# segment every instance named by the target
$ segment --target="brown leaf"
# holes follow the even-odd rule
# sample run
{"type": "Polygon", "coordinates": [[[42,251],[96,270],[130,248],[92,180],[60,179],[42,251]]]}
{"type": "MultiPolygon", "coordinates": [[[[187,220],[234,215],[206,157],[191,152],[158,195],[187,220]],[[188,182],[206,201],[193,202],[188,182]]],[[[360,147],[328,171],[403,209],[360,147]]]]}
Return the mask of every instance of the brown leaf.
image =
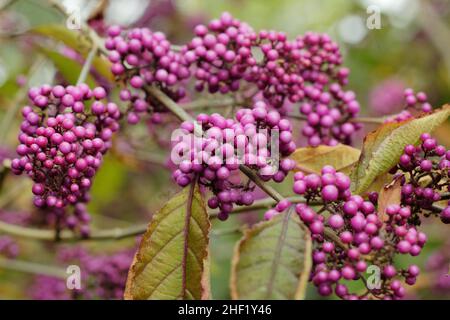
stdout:
{"type": "Polygon", "coordinates": [[[386,214],[386,209],[389,205],[396,204],[401,204],[401,182],[403,175],[396,177],[391,183],[382,188],[379,195],[378,204],[378,212],[379,216],[382,221],[387,221],[388,217],[386,214]]]}
{"type": "Polygon", "coordinates": [[[352,165],[356,163],[360,156],[360,150],[354,148],[346,145],[339,144],[335,146],[324,146],[299,148],[289,157],[297,163],[297,171],[302,171],[306,173],[319,173],[324,165],[332,165],[337,171],[348,172],[352,165]]]}

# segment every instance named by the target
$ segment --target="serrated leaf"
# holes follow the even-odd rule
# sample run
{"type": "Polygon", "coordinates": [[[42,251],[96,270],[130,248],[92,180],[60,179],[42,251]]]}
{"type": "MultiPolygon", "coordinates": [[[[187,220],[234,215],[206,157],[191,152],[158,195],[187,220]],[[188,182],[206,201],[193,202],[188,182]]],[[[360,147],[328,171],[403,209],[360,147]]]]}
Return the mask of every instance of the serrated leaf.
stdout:
{"type": "Polygon", "coordinates": [[[350,169],[352,165],[356,163],[361,153],[358,149],[345,145],[340,144],[335,146],[324,146],[299,148],[289,157],[297,163],[297,170],[300,171],[320,173],[323,166],[328,165],[332,165],[336,170],[346,172],[350,169]]]}
{"type": "Polygon", "coordinates": [[[232,299],[303,299],[304,297],[311,266],[311,240],[308,232],[296,215],[290,209],[287,213],[281,214],[268,221],[262,222],[245,231],[243,238],[236,245],[233,257],[230,284],[232,299]]]}
{"type": "Polygon", "coordinates": [[[125,292],[125,299],[134,299],[138,300],[149,299],[209,299],[209,273],[208,260],[208,250],[210,223],[203,198],[199,191],[198,184],[193,184],[185,188],[166,203],[164,207],[154,215],[145,234],[142,239],[134,260],[129,272],[125,292]]]}
{"type": "MultiPolygon", "coordinates": [[[[85,59],[89,53],[91,46],[90,42],[78,32],[71,30],[60,24],[48,24],[46,25],[42,25],[35,27],[31,30],[32,33],[44,36],[61,42],[80,53],[85,59]]],[[[93,59],[92,64],[93,68],[104,78],[110,81],[115,80],[110,70],[111,66],[109,61],[104,58],[100,56],[96,55],[93,59]]]]}
{"type": "Polygon", "coordinates": [[[366,136],[360,158],[351,175],[352,181],[352,191],[359,194],[365,191],[378,176],[387,172],[398,163],[400,157],[403,152],[404,148],[407,144],[416,144],[419,142],[421,133],[431,132],[448,119],[450,115],[450,106],[446,105],[441,109],[437,110],[431,114],[424,115],[420,117],[399,123],[392,123],[384,124],[379,128],[366,136]]]}

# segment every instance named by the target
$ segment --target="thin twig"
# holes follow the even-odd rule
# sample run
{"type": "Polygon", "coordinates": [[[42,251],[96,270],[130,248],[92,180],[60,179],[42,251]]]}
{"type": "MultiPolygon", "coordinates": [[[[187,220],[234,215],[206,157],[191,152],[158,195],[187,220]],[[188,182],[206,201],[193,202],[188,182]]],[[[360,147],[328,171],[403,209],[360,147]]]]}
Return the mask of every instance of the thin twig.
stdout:
{"type": "Polygon", "coordinates": [[[267,184],[256,174],[251,169],[244,165],[240,165],[239,168],[247,177],[253,181],[256,185],[277,202],[278,202],[284,199],[284,197],[273,188],[267,184]]]}
{"type": "Polygon", "coordinates": [[[224,97],[226,98],[218,99],[204,99],[206,98],[195,100],[196,101],[186,103],[181,105],[182,108],[186,110],[206,109],[209,108],[218,108],[230,106],[235,105],[241,105],[243,102],[236,98],[232,97],[224,97]]]}
{"type": "Polygon", "coordinates": [[[76,84],[79,85],[85,82],[88,75],[89,74],[93,59],[97,53],[98,50],[97,43],[93,43],[92,49],[90,51],[84,63],[76,84]]]}
{"type": "Polygon", "coordinates": [[[445,192],[440,195],[442,197],[439,199],[444,200],[450,200],[450,192],[445,192]]]}
{"type": "Polygon", "coordinates": [[[33,262],[2,258],[0,256],[0,269],[5,269],[22,272],[33,274],[45,275],[65,279],[67,275],[64,269],[54,266],[45,265],[33,262]]]}
{"type": "Polygon", "coordinates": [[[159,89],[158,88],[153,86],[149,86],[147,89],[149,93],[162,103],[166,108],[170,111],[181,121],[194,121],[194,119],[182,108],[163,92],[159,89]]]}
{"type": "Polygon", "coordinates": [[[297,164],[296,165],[296,169],[304,173],[309,174],[313,174],[316,173],[312,170],[302,166],[303,165],[297,164]]]}
{"type": "MultiPolygon", "coordinates": [[[[147,223],[143,223],[141,224],[133,225],[128,227],[99,230],[93,230],[89,238],[84,238],[74,232],[67,230],[60,231],[60,242],[91,241],[117,240],[142,234],[147,230],[147,223]]],[[[6,234],[17,237],[39,240],[46,241],[54,241],[54,231],[49,229],[40,229],[20,226],[0,221],[0,233],[6,234]]],[[[270,198],[256,200],[252,205],[246,206],[238,206],[229,214],[237,214],[267,208],[274,206],[277,202],[270,198]]],[[[293,203],[299,203],[307,201],[304,198],[297,196],[286,198],[293,203]]],[[[218,217],[218,210],[213,210],[208,214],[212,220],[218,217]]]]}
{"type": "MultiPolygon", "coordinates": [[[[349,122],[356,123],[378,124],[383,124],[385,120],[385,118],[381,117],[355,117],[357,118],[353,118],[349,119],[349,122]]],[[[289,115],[286,117],[293,119],[299,120],[302,121],[306,121],[308,120],[307,116],[301,115],[289,115]]]]}
{"type": "Polygon", "coordinates": [[[233,235],[241,233],[242,226],[238,226],[236,227],[231,228],[227,229],[224,229],[212,230],[211,233],[212,236],[222,236],[233,235]]]}
{"type": "MultiPolygon", "coordinates": [[[[119,240],[125,238],[139,235],[145,232],[148,224],[139,224],[128,227],[108,229],[104,230],[93,230],[89,238],[84,238],[74,232],[67,230],[62,230],[60,233],[60,242],[67,242],[87,240],[119,240]]],[[[6,234],[18,237],[26,238],[45,241],[54,241],[55,236],[54,234],[54,230],[46,229],[40,229],[20,226],[0,221],[0,232],[6,234]]]]}
{"type": "Polygon", "coordinates": [[[376,124],[382,124],[384,123],[386,119],[383,117],[355,117],[357,118],[353,118],[349,119],[349,122],[355,123],[359,123],[376,124]]]}

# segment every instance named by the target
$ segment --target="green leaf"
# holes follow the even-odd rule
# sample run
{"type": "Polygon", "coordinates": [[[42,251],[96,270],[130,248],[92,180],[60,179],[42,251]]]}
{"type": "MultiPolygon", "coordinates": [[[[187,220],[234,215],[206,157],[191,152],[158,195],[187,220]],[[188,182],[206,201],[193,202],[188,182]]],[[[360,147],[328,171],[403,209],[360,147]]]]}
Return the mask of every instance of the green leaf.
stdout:
{"type": "Polygon", "coordinates": [[[112,203],[118,199],[118,195],[122,190],[127,178],[128,171],[124,164],[114,157],[112,153],[108,153],[103,159],[101,170],[98,171],[95,178],[95,182],[90,190],[93,201],[90,201],[88,205],[88,209],[90,213],[98,213],[102,207],[112,203]]]}
{"type": "Polygon", "coordinates": [[[405,146],[409,144],[417,144],[420,139],[420,135],[427,132],[430,133],[447,120],[450,115],[450,106],[447,105],[431,114],[424,115],[420,117],[399,123],[391,123],[383,125],[375,131],[366,136],[362,152],[358,162],[351,175],[353,192],[360,194],[367,190],[367,189],[377,177],[387,172],[397,164],[405,146]]]}
{"type": "MultiPolygon", "coordinates": [[[[82,68],[79,63],[73,60],[68,58],[61,54],[55,51],[53,51],[43,47],[38,48],[46,57],[52,61],[56,68],[61,74],[68,83],[76,83],[82,68]]],[[[91,75],[88,75],[85,82],[91,87],[95,87],[95,82],[91,75]]]]}
{"type": "Polygon", "coordinates": [[[262,222],[245,231],[243,238],[236,244],[232,265],[230,286],[231,290],[231,298],[236,299],[303,299],[311,267],[311,240],[308,232],[291,208],[287,213],[281,214],[268,221],[262,222]]]}
{"type": "Polygon", "coordinates": [[[165,204],[163,208],[154,215],[144,236],[129,272],[125,293],[125,299],[209,299],[209,279],[208,250],[210,223],[208,214],[197,184],[194,183],[184,189],[165,204]]]}
{"type": "MultiPolygon", "coordinates": [[[[78,32],[71,30],[60,24],[50,24],[46,25],[41,25],[31,29],[32,33],[48,37],[55,40],[60,41],[69,47],[75,50],[81,54],[85,58],[86,58],[91,48],[91,44],[89,40],[78,32]]],[[[93,59],[92,64],[93,68],[104,78],[109,81],[113,81],[114,79],[113,75],[110,70],[111,67],[110,62],[101,56],[96,55],[93,59]]]]}
{"type": "Polygon", "coordinates": [[[326,146],[322,145],[317,147],[309,147],[299,148],[289,157],[297,163],[297,170],[299,171],[320,173],[321,169],[326,165],[331,165],[338,171],[346,172],[357,162],[359,157],[360,157],[361,151],[355,148],[342,144],[334,146],[326,146]]]}

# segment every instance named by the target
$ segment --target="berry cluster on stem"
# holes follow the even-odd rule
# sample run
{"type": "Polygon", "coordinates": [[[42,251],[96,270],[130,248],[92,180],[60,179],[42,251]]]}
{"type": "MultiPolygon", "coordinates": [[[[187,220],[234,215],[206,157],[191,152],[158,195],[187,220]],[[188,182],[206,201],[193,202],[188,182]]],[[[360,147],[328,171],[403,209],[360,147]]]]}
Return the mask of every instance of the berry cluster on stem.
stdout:
{"type": "Polygon", "coordinates": [[[89,200],[89,190],[92,184],[92,180],[101,164],[103,156],[111,146],[111,140],[113,133],[119,129],[118,121],[122,115],[116,103],[102,101],[106,98],[106,91],[101,87],[97,87],[91,90],[85,83],[77,86],[57,86],[44,85],[38,88],[31,88],[28,93],[32,105],[23,107],[22,112],[23,120],[18,138],[20,143],[16,150],[19,157],[12,160],[11,167],[15,174],[26,173],[34,182],[32,189],[35,206],[49,213],[48,220],[59,230],[65,227],[74,229],[78,226],[81,233],[86,236],[90,233],[87,223],[90,219],[84,204],[89,200]],[[73,215],[68,214],[68,205],[73,207],[73,215]]]}

